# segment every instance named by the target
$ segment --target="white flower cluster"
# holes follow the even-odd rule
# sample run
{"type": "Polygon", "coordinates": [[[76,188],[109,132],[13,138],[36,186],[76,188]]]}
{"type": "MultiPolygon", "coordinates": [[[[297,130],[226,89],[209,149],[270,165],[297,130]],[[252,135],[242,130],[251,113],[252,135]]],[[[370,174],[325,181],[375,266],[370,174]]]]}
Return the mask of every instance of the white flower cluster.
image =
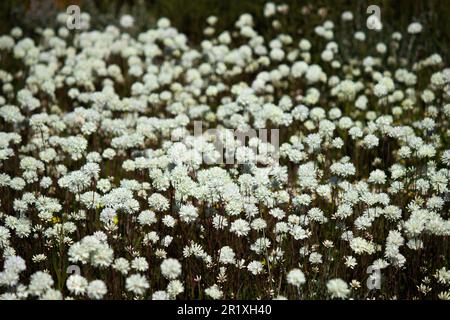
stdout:
{"type": "Polygon", "coordinates": [[[83,15],[83,29],[70,31],[65,28],[66,14],[58,16],[59,29],[39,29],[37,39],[24,36],[17,30],[0,37],[0,59],[16,63],[0,66],[0,261],[4,262],[0,277],[0,299],[198,299],[254,299],[258,298],[289,299],[365,299],[371,288],[365,288],[369,267],[380,269],[385,279],[382,290],[369,292],[371,296],[379,299],[420,298],[450,299],[449,243],[450,175],[450,72],[437,52],[425,58],[407,57],[400,48],[408,43],[413,51],[428,26],[415,22],[388,36],[389,25],[385,24],[375,39],[354,27],[351,11],[342,12],[340,23],[322,19],[319,25],[309,25],[308,38],[283,32],[290,6],[267,2],[262,13],[277,32],[271,39],[263,36],[251,14],[242,13],[231,30],[219,30],[217,17],[208,17],[203,41],[197,46],[162,17],[153,29],[137,30],[133,16],[125,15],[104,29],[90,30],[88,14],[83,15]],[[229,130],[278,132],[277,142],[255,135],[238,141],[229,130]],[[67,275],[67,267],[77,265],[81,273],[67,275]],[[201,122],[205,132],[196,133],[195,122],[201,122]]]}

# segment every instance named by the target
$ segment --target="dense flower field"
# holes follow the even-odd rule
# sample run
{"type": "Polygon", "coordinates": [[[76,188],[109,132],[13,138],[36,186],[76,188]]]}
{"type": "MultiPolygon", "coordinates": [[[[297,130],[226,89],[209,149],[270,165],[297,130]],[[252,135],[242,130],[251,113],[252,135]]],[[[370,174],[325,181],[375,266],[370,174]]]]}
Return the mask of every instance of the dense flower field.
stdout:
{"type": "Polygon", "coordinates": [[[373,17],[368,27],[357,29],[352,11],[343,12],[336,21],[324,19],[320,25],[311,25],[311,36],[298,39],[281,31],[290,6],[266,3],[263,14],[274,29],[273,38],[262,37],[251,15],[243,12],[231,30],[217,29],[218,17],[210,16],[200,45],[194,45],[165,18],[160,18],[154,28],[133,33],[134,17],[125,14],[114,24],[98,31],[89,27],[94,18],[83,12],[80,30],[67,29],[67,13],[58,14],[59,28],[36,29],[36,37],[27,37],[18,26],[0,38],[0,297],[4,299],[427,299],[450,299],[450,223],[449,216],[450,142],[450,70],[438,52],[430,52],[423,58],[417,58],[417,45],[427,40],[428,27],[414,20],[402,30],[388,32],[382,22],[373,17]]]}

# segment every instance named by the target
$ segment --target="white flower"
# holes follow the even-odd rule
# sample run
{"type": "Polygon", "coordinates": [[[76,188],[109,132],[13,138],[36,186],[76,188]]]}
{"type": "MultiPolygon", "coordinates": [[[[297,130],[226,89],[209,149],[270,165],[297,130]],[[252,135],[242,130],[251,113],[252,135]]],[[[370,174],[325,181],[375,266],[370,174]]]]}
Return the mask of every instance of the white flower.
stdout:
{"type": "Polygon", "coordinates": [[[374,244],[360,237],[354,237],[350,242],[350,246],[353,251],[357,254],[361,254],[365,253],[372,254],[376,251],[375,250],[374,244]]]}
{"type": "Polygon", "coordinates": [[[263,270],[263,266],[261,262],[257,261],[252,261],[248,264],[247,268],[253,275],[257,275],[261,273],[263,270]]]}
{"type": "Polygon", "coordinates": [[[169,258],[164,260],[161,264],[161,272],[165,278],[170,279],[170,280],[175,279],[181,274],[182,270],[181,265],[178,260],[171,258],[169,258]]]}
{"type": "Polygon", "coordinates": [[[337,278],[328,281],[326,286],[328,291],[332,298],[336,298],[345,299],[348,295],[350,293],[350,289],[348,287],[347,283],[341,279],[337,278]]]}
{"type": "Polygon", "coordinates": [[[139,274],[135,274],[130,276],[126,279],[126,290],[131,292],[137,295],[143,295],[148,288],[149,288],[149,284],[146,278],[143,276],[139,274]]]}
{"type": "Polygon", "coordinates": [[[209,296],[213,299],[217,300],[218,299],[222,299],[223,295],[223,293],[220,289],[215,283],[214,285],[205,289],[205,294],[209,296]]]}
{"type": "Polygon", "coordinates": [[[61,292],[57,290],[53,289],[48,289],[40,298],[40,300],[63,300],[63,297],[61,292]]]}
{"type": "Polygon", "coordinates": [[[228,246],[224,246],[226,247],[222,247],[219,251],[219,261],[224,264],[234,264],[235,260],[235,254],[233,250],[233,249],[228,246]]]}
{"type": "Polygon", "coordinates": [[[26,264],[24,259],[19,256],[7,256],[5,260],[4,265],[4,269],[10,271],[10,272],[19,273],[25,270],[26,270],[26,264]]]}
{"type": "Polygon", "coordinates": [[[133,259],[131,263],[131,267],[137,271],[143,272],[148,270],[149,266],[148,263],[144,257],[137,257],[133,259]]]}
{"type": "Polygon", "coordinates": [[[156,216],[154,212],[149,210],[145,210],[139,214],[138,219],[139,222],[142,226],[147,225],[151,225],[157,222],[157,220],[156,216]]]}
{"type": "Polygon", "coordinates": [[[95,280],[91,282],[90,282],[87,289],[87,293],[90,299],[102,299],[107,292],[107,288],[105,284],[102,280],[95,280]]]}
{"type": "Polygon", "coordinates": [[[417,22],[414,22],[410,24],[407,29],[408,33],[413,34],[417,34],[421,32],[423,28],[421,24],[417,22]]]}
{"type": "Polygon", "coordinates": [[[106,224],[107,223],[113,222],[114,219],[117,215],[116,211],[114,209],[110,208],[104,208],[100,213],[100,221],[101,221],[106,224]]]}
{"type": "Polygon", "coordinates": [[[343,12],[341,16],[342,20],[346,21],[350,21],[353,20],[353,13],[350,11],[346,11],[344,12],[343,12]]]}
{"type": "Polygon", "coordinates": [[[363,143],[368,149],[371,149],[379,145],[379,139],[375,136],[371,134],[369,134],[364,138],[363,143]]]}
{"type": "Polygon", "coordinates": [[[114,261],[113,268],[115,269],[124,275],[125,275],[129,272],[130,268],[130,265],[128,261],[124,258],[118,258],[114,261]]]}
{"type": "Polygon", "coordinates": [[[289,285],[290,284],[294,286],[299,287],[305,283],[306,281],[306,279],[304,273],[299,269],[293,269],[288,273],[287,277],[287,281],[289,285]]]}
{"type": "Polygon", "coordinates": [[[357,264],[357,263],[356,259],[352,256],[345,256],[345,264],[348,268],[353,269],[357,264]]]}
{"type": "Polygon", "coordinates": [[[370,174],[368,181],[375,184],[384,184],[386,181],[386,174],[381,170],[377,169],[373,171],[370,174]]]}
{"type": "Polygon", "coordinates": [[[166,290],[170,297],[174,298],[175,297],[180,294],[184,292],[184,286],[182,282],[178,280],[173,280],[171,281],[170,281],[167,287],[167,290],[166,290]]]}
{"type": "Polygon", "coordinates": [[[169,203],[167,199],[162,195],[158,193],[153,193],[148,199],[149,206],[152,208],[157,211],[164,211],[168,209],[169,207],[169,203]]]}
{"type": "Polygon", "coordinates": [[[69,276],[66,282],[67,287],[70,292],[76,295],[81,295],[85,294],[88,287],[88,281],[83,277],[79,275],[75,274],[70,276],[69,276]]]}
{"type": "Polygon", "coordinates": [[[152,300],[169,300],[169,297],[166,291],[157,291],[155,292],[154,292],[152,296],[152,300]]]}
{"type": "Polygon", "coordinates": [[[30,283],[28,287],[28,290],[31,295],[39,296],[43,294],[46,290],[50,289],[54,282],[51,276],[47,273],[41,271],[37,271],[37,272],[32,275],[31,274],[30,283]]]}
{"type": "Polygon", "coordinates": [[[184,222],[189,223],[194,222],[198,216],[197,208],[190,204],[181,206],[179,212],[180,220],[184,222]]]}
{"type": "Polygon", "coordinates": [[[230,231],[234,233],[239,237],[246,236],[250,230],[250,227],[248,222],[242,219],[237,219],[231,223],[230,231]]]}
{"type": "Polygon", "coordinates": [[[129,28],[133,26],[134,22],[134,18],[132,16],[128,15],[123,15],[120,19],[120,25],[125,28],[129,28]]]}
{"type": "Polygon", "coordinates": [[[309,262],[311,262],[313,264],[321,264],[322,262],[322,255],[316,252],[314,252],[310,254],[309,258],[309,262]]]}
{"type": "Polygon", "coordinates": [[[69,261],[76,262],[89,263],[95,266],[104,267],[108,266],[112,263],[113,259],[113,251],[106,242],[100,240],[94,236],[86,236],[80,241],[72,245],[69,249],[69,261]]]}

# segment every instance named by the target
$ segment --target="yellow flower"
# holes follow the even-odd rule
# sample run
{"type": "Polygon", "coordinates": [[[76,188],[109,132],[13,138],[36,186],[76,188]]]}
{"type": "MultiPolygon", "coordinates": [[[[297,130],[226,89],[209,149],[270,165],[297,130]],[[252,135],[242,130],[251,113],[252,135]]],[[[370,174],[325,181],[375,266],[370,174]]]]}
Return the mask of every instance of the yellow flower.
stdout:
{"type": "Polygon", "coordinates": [[[113,223],[116,225],[117,225],[119,220],[117,214],[113,219],[113,223]]]}
{"type": "Polygon", "coordinates": [[[61,218],[57,217],[53,216],[55,217],[52,217],[52,220],[53,224],[57,224],[57,223],[61,222],[61,218]]]}

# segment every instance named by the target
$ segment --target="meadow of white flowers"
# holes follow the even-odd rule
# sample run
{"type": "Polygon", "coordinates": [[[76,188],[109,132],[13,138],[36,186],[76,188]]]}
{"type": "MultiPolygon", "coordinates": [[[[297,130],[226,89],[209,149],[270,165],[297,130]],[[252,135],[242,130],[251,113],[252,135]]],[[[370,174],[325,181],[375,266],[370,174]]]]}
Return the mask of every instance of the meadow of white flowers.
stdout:
{"type": "Polygon", "coordinates": [[[450,225],[449,214],[450,142],[450,72],[439,53],[431,52],[423,59],[417,59],[416,44],[427,40],[427,26],[414,21],[399,31],[356,29],[353,13],[346,11],[337,21],[325,20],[302,39],[275,30],[286,21],[280,18],[290,7],[267,3],[263,13],[274,28],[274,38],[262,37],[251,15],[243,13],[230,31],[217,29],[218,17],[209,16],[201,45],[194,45],[165,18],[160,18],[154,28],[132,33],[134,18],[126,15],[100,31],[89,27],[92,17],[83,12],[81,30],[68,30],[66,13],[58,15],[59,28],[36,29],[37,38],[26,37],[18,26],[0,37],[0,299],[450,299],[450,225]],[[235,131],[266,131],[268,139],[257,135],[243,141],[232,137],[235,131]],[[200,122],[204,131],[194,135],[194,122],[200,122]]]}

